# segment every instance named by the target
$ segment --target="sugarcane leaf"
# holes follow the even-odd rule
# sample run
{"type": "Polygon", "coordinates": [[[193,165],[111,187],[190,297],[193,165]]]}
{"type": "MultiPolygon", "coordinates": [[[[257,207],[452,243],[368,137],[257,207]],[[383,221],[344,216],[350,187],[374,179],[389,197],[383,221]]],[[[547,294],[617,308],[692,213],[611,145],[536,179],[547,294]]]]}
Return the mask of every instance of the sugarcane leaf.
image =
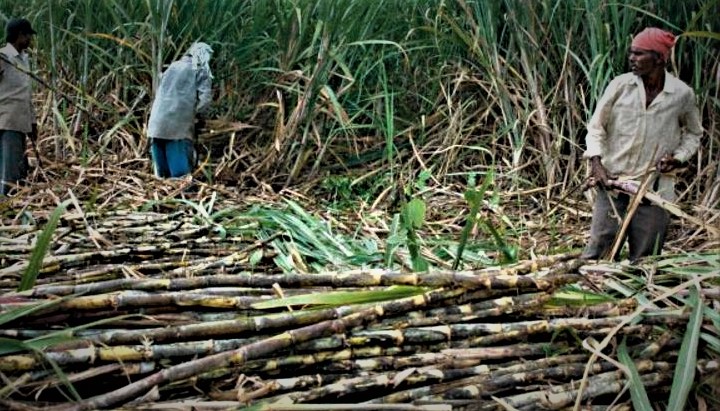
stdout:
{"type": "Polygon", "coordinates": [[[28,349],[26,345],[23,341],[16,340],[10,338],[0,337],[0,355],[5,355],[13,353],[20,352],[24,351],[28,349]]]}
{"type": "Polygon", "coordinates": [[[72,384],[57,363],[45,355],[45,353],[35,345],[26,343],[27,342],[1,337],[0,338],[0,355],[5,355],[10,353],[26,351],[31,351],[44,358],[51,366],[57,375],[58,379],[68,388],[76,401],[81,401],[82,399],[75,389],[72,384]]]}
{"type": "Polygon", "coordinates": [[[489,231],[495,242],[498,249],[502,252],[501,257],[501,263],[511,263],[517,261],[517,248],[509,245],[506,241],[500,234],[490,220],[480,222],[483,227],[488,231],[489,231]]]}
{"type": "Polygon", "coordinates": [[[704,31],[690,31],[680,34],[678,37],[682,36],[687,37],[710,38],[711,39],[720,40],[720,33],[716,32],[704,31]]]}
{"type": "Polygon", "coordinates": [[[700,338],[708,344],[708,347],[717,353],[720,354],[720,339],[716,336],[706,333],[701,333],[700,338]]]}
{"type": "Polygon", "coordinates": [[[20,284],[17,291],[24,291],[33,287],[41,268],[46,253],[50,246],[51,239],[54,232],[61,217],[71,200],[66,200],[56,207],[38,238],[35,247],[32,252],[30,258],[26,271],[23,273],[20,284]]]}
{"type": "Polygon", "coordinates": [[[420,255],[419,250],[419,246],[417,252],[413,252],[411,257],[412,267],[414,272],[426,272],[429,268],[429,264],[425,258],[420,255]]]}
{"type": "Polygon", "coordinates": [[[472,189],[471,189],[464,192],[464,198],[471,207],[475,206],[479,208],[480,205],[482,205],[482,201],[484,197],[484,192],[472,189]]]}
{"type": "Polygon", "coordinates": [[[629,373],[628,377],[628,381],[633,408],[638,411],[653,411],[653,409],[643,383],[634,362],[628,352],[625,338],[624,338],[618,349],[618,360],[627,367],[629,373]]]}
{"type": "Polygon", "coordinates": [[[706,306],[704,308],[703,306],[704,315],[708,318],[709,318],[712,323],[714,327],[716,332],[720,333],[720,312],[717,311],[706,306]]]}
{"type": "Polygon", "coordinates": [[[262,249],[258,249],[260,250],[256,250],[250,255],[249,259],[249,263],[251,267],[255,267],[262,259],[263,257],[263,253],[262,249]]]}
{"type": "Polygon", "coordinates": [[[707,275],[717,274],[718,270],[717,267],[691,266],[684,267],[669,267],[664,269],[663,271],[677,275],[682,276],[689,276],[698,275],[702,276],[707,275]]]}
{"type": "Polygon", "coordinates": [[[47,336],[38,337],[31,339],[25,341],[25,344],[29,347],[34,350],[44,350],[44,349],[58,344],[65,343],[78,339],[70,335],[45,335],[47,336]]]}
{"type": "Polygon", "coordinates": [[[484,191],[478,191],[473,189],[465,190],[464,196],[470,207],[469,213],[468,214],[461,234],[452,268],[455,270],[459,267],[468,239],[470,233],[474,228],[476,224],[477,215],[481,206],[484,193],[484,191]]]}
{"type": "MultiPolygon", "coordinates": [[[[703,314],[705,318],[711,321],[713,326],[716,333],[720,333],[720,313],[712,308],[705,305],[701,308],[703,309],[703,314]]],[[[673,296],[683,304],[688,305],[688,301],[685,299],[677,296],[673,296]]],[[[703,336],[712,337],[709,335],[704,333],[700,335],[702,339],[703,336]]],[[[717,348],[720,347],[720,345],[715,347],[717,348]]]]}
{"type": "Polygon", "coordinates": [[[37,311],[52,307],[61,303],[67,299],[65,296],[64,298],[40,302],[40,303],[24,306],[7,311],[0,314],[0,325],[2,325],[23,317],[31,314],[37,311]]]}
{"type": "Polygon", "coordinates": [[[582,290],[574,286],[571,286],[564,289],[556,291],[553,295],[549,303],[551,305],[556,305],[563,306],[567,305],[582,306],[589,306],[616,300],[613,297],[603,294],[582,290]]]}
{"type": "Polygon", "coordinates": [[[417,229],[421,228],[425,218],[426,208],[425,202],[417,198],[415,198],[406,204],[406,213],[407,223],[413,227],[417,229]]]}
{"type": "Polygon", "coordinates": [[[40,351],[57,344],[64,343],[75,340],[73,337],[65,335],[56,335],[50,336],[43,335],[43,336],[24,341],[14,340],[11,338],[0,338],[0,355],[12,354],[17,352],[30,351],[40,351]]]}
{"type": "Polygon", "coordinates": [[[179,198],[177,199],[172,199],[173,202],[184,204],[190,207],[195,210],[202,220],[208,223],[212,223],[213,221],[205,207],[198,203],[185,199],[179,198]]]}
{"type": "MultiPolygon", "coordinates": [[[[255,208],[248,215],[256,219],[262,228],[258,233],[268,237],[279,232],[284,234],[270,243],[277,253],[274,262],[285,271],[293,271],[297,257],[301,257],[312,270],[317,271],[326,270],[329,266],[340,267],[354,266],[377,262],[380,258],[377,245],[373,241],[350,239],[334,234],[329,222],[324,222],[304,210],[296,203],[290,200],[286,200],[286,208],[282,210],[267,208],[255,208]]],[[[392,252],[392,248],[386,250],[392,252]]]]}
{"type": "Polygon", "coordinates": [[[21,341],[7,338],[0,338],[0,355],[4,355],[27,351],[41,351],[46,348],[60,343],[64,343],[75,339],[67,336],[60,336],[48,337],[42,336],[44,337],[32,340],[21,341]]]}
{"type": "Polygon", "coordinates": [[[681,255],[674,255],[668,256],[656,262],[657,269],[665,270],[689,264],[694,265],[707,264],[716,267],[720,267],[720,257],[717,252],[713,253],[693,253],[681,255]]]}
{"type": "Polygon", "coordinates": [[[678,357],[673,379],[667,410],[672,411],[680,411],[684,410],[687,399],[695,379],[695,370],[697,363],[697,351],[703,315],[703,304],[699,294],[699,290],[697,285],[690,288],[690,296],[688,302],[692,309],[678,357]]]}
{"type": "Polygon", "coordinates": [[[25,341],[27,344],[40,346],[43,345],[48,346],[53,344],[44,343],[47,341],[66,342],[76,339],[75,332],[87,329],[89,329],[134,317],[147,318],[146,316],[138,314],[127,314],[108,318],[104,318],[96,321],[90,322],[73,327],[68,327],[37,337],[25,341]]]}
{"type": "Polygon", "coordinates": [[[323,85],[322,88],[323,92],[328,96],[332,104],[333,110],[335,114],[335,119],[340,123],[344,125],[348,125],[347,115],[344,110],[335,93],[332,88],[327,85],[323,85]]]}
{"type": "Polygon", "coordinates": [[[631,287],[627,284],[623,282],[608,278],[602,283],[605,287],[616,291],[625,297],[633,297],[638,300],[638,303],[643,306],[656,307],[656,305],[645,295],[641,293],[638,293],[638,290],[631,287]]]}
{"type": "Polygon", "coordinates": [[[177,199],[173,198],[169,199],[146,201],[142,206],[140,210],[145,211],[156,205],[169,204],[184,204],[196,211],[195,217],[200,221],[213,226],[213,228],[218,234],[223,239],[227,237],[227,231],[225,227],[215,222],[213,217],[210,213],[213,202],[211,201],[207,210],[202,204],[196,203],[186,199],[177,199]]]}
{"type": "Polygon", "coordinates": [[[33,350],[38,354],[44,357],[45,360],[50,364],[58,378],[68,389],[72,395],[75,401],[82,401],[82,398],[76,390],[59,365],[53,360],[45,355],[41,350],[33,350]]]}
{"type": "Polygon", "coordinates": [[[314,293],[270,300],[253,304],[252,307],[256,309],[266,309],[284,307],[294,305],[321,305],[338,306],[391,300],[421,294],[427,291],[425,287],[403,286],[392,286],[381,290],[359,291],[342,291],[323,293],[314,293]]]}
{"type": "Polygon", "coordinates": [[[320,256],[332,261],[336,253],[332,252],[325,242],[321,240],[318,236],[322,229],[317,221],[306,213],[299,205],[292,201],[287,200],[289,207],[297,216],[289,213],[275,214],[276,222],[282,227],[297,241],[312,245],[310,248],[321,252],[320,256]]]}
{"type": "Polygon", "coordinates": [[[236,217],[240,215],[240,210],[237,208],[232,207],[228,207],[217,211],[210,215],[210,217],[213,221],[217,221],[223,218],[228,217],[236,217]]]}
{"type": "Polygon", "coordinates": [[[404,233],[400,229],[400,214],[394,214],[390,227],[388,238],[386,242],[384,260],[385,267],[391,268],[394,257],[396,251],[404,239],[404,233]]]}
{"type": "MultiPolygon", "coordinates": [[[[56,331],[30,339],[22,341],[5,338],[0,338],[0,355],[3,355],[30,350],[33,351],[40,351],[57,344],[70,342],[77,339],[73,334],[78,331],[112,323],[112,322],[138,316],[134,314],[128,314],[109,318],[103,319],[73,327],[56,331]]],[[[67,297],[62,300],[67,299],[77,295],[67,297]]]]}

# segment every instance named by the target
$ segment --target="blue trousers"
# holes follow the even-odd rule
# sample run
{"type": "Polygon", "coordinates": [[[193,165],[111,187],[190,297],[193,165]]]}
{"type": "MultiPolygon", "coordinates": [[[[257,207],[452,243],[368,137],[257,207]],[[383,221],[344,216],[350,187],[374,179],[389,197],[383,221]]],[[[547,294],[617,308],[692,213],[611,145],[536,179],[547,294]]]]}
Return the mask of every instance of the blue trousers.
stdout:
{"type": "Polygon", "coordinates": [[[8,130],[0,130],[0,195],[6,195],[10,190],[16,184],[27,175],[28,167],[27,159],[25,155],[26,143],[26,135],[20,132],[8,130]]]}
{"type": "Polygon", "coordinates": [[[165,178],[170,177],[180,177],[188,174],[192,171],[194,151],[192,141],[186,139],[176,140],[152,138],[150,150],[156,176],[165,178]]]}

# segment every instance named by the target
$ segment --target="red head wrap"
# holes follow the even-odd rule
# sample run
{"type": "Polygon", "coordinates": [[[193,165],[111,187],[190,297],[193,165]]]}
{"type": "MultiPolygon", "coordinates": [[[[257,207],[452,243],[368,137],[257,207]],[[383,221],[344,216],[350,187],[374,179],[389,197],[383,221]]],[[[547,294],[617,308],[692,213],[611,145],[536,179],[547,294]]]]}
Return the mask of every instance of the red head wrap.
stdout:
{"type": "Polygon", "coordinates": [[[633,38],[631,46],[639,49],[656,51],[662,56],[665,61],[668,61],[671,49],[675,43],[675,37],[672,33],[656,28],[646,28],[633,38]]]}

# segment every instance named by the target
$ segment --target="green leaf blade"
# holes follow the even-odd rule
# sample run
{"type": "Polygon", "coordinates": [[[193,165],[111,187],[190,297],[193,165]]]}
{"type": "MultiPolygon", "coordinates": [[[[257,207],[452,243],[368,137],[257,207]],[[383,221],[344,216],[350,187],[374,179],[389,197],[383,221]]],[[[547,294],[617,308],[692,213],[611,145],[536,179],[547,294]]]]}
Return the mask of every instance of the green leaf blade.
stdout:
{"type": "Polygon", "coordinates": [[[703,303],[700,297],[698,287],[694,286],[690,290],[689,304],[693,307],[680,350],[673,378],[667,411],[681,411],[685,409],[685,405],[695,379],[695,371],[697,363],[697,352],[703,316],[703,303]]]}
{"type": "Polygon", "coordinates": [[[638,411],[653,411],[653,409],[646,391],[635,364],[629,354],[627,348],[625,339],[623,340],[618,350],[618,360],[627,367],[629,372],[628,381],[633,408],[638,411]]]}
{"type": "Polygon", "coordinates": [[[21,282],[17,290],[24,291],[32,288],[42,267],[42,263],[52,240],[52,236],[64,211],[71,200],[67,200],[57,206],[51,215],[45,227],[39,236],[35,247],[32,252],[28,266],[22,277],[21,282]]]}

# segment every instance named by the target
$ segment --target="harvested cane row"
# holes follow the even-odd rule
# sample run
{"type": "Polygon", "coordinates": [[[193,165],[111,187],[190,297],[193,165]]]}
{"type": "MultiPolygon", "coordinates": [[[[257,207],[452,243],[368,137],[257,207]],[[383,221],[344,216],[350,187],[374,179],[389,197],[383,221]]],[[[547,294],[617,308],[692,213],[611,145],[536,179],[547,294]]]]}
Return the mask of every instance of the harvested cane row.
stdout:
{"type": "MultiPolygon", "coordinates": [[[[90,213],[73,213],[64,215],[54,235],[52,255],[45,256],[36,284],[91,283],[108,279],[152,275],[162,273],[162,277],[176,277],[246,269],[250,253],[262,246],[262,242],[246,240],[217,232],[214,226],[203,221],[197,221],[197,217],[183,212],[166,213],[152,212],[106,212],[101,215],[90,213]]],[[[35,223],[0,226],[0,236],[3,242],[2,247],[0,277],[0,289],[14,288],[29,264],[29,254],[35,249],[39,235],[35,223]]]]}
{"type": "MultiPolygon", "coordinates": [[[[99,247],[76,234],[85,228],[82,217],[66,216],[56,234],[53,252],[44,258],[36,286],[28,291],[16,291],[38,234],[29,226],[4,226],[3,266],[0,276],[0,338],[7,343],[0,355],[0,406],[10,409],[88,410],[93,409],[156,409],[233,410],[250,406],[265,410],[328,409],[457,410],[566,409],[578,401],[588,407],[630,409],[626,369],[617,361],[619,344],[625,347],[650,397],[666,398],[691,315],[658,306],[639,307],[635,298],[624,298],[572,306],[560,303],[557,292],[570,285],[587,283],[575,254],[542,257],[508,266],[469,271],[433,271],[429,273],[408,273],[394,270],[362,269],[314,274],[288,273],[248,266],[249,253],[265,244],[219,234],[212,223],[181,214],[139,213],[106,213],[99,224],[92,224],[95,238],[118,246],[99,247]],[[640,309],[651,315],[636,315],[640,309]]],[[[701,359],[696,363],[701,373],[717,372],[718,362],[701,359]]]]}

